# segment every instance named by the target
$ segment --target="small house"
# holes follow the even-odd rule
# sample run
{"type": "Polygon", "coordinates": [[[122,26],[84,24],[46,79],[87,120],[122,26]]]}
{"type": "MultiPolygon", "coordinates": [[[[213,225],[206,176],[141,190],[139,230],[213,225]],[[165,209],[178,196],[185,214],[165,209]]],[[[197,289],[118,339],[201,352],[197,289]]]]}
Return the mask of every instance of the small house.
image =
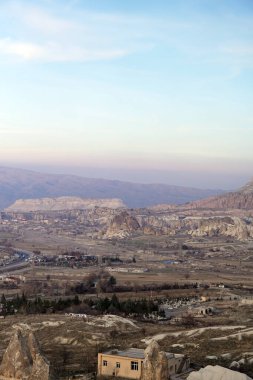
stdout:
{"type": "MultiPolygon", "coordinates": [[[[112,376],[125,378],[130,379],[141,379],[143,367],[143,363],[145,358],[145,351],[142,349],[134,348],[130,348],[125,350],[119,350],[115,349],[106,351],[98,354],[98,375],[103,376],[112,376]]],[[[187,371],[190,365],[190,359],[184,355],[165,352],[168,362],[168,380],[172,374],[173,375],[187,371]]]]}

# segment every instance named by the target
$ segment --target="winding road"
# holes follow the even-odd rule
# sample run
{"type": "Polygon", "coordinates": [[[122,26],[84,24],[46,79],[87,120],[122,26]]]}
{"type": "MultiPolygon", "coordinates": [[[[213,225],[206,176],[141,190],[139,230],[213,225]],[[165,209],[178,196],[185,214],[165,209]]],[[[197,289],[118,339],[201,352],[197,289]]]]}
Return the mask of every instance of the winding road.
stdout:
{"type": "Polygon", "coordinates": [[[15,248],[14,250],[13,248],[13,253],[17,253],[19,256],[19,257],[16,261],[6,265],[0,266],[0,273],[11,272],[30,266],[30,262],[28,260],[33,254],[33,252],[28,251],[21,249],[15,248]]]}

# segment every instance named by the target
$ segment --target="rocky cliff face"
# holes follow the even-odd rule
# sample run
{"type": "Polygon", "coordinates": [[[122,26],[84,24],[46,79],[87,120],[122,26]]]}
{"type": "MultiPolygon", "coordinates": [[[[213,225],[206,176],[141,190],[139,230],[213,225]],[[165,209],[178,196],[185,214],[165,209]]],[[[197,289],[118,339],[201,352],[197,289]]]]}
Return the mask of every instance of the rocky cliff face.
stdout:
{"type": "MultiPolygon", "coordinates": [[[[221,217],[219,218],[215,217],[211,218],[200,219],[197,225],[195,225],[195,228],[189,230],[189,234],[193,236],[207,236],[211,237],[216,236],[223,236],[232,237],[238,240],[245,240],[252,236],[253,236],[253,231],[251,226],[247,225],[244,221],[239,218],[233,217],[221,217]]],[[[192,223],[189,223],[190,228],[192,223]]]]}
{"type": "Polygon", "coordinates": [[[29,199],[20,199],[6,209],[5,211],[10,212],[18,212],[43,211],[76,210],[91,209],[97,207],[103,207],[115,209],[120,208],[126,207],[123,202],[119,199],[88,199],[77,197],[60,197],[56,198],[51,198],[29,199]]]}
{"type": "Polygon", "coordinates": [[[246,240],[251,237],[253,237],[253,227],[251,219],[247,219],[231,216],[212,216],[208,217],[198,216],[192,216],[180,217],[176,215],[164,216],[166,215],[153,216],[145,217],[142,222],[144,234],[157,235],[175,235],[179,233],[182,234],[201,237],[225,236],[234,238],[238,240],[246,240]]]}
{"type": "Polygon", "coordinates": [[[141,230],[140,224],[136,218],[128,213],[127,211],[123,211],[114,217],[110,223],[108,227],[104,236],[106,238],[112,238],[116,237],[119,238],[123,238],[135,233],[141,230]]]}
{"type": "Polygon", "coordinates": [[[32,223],[38,223],[46,221],[46,225],[52,226],[62,224],[63,230],[68,228],[79,233],[96,238],[111,239],[121,239],[138,235],[151,235],[160,236],[162,235],[175,236],[179,234],[203,237],[223,236],[232,238],[243,241],[253,237],[253,215],[250,211],[236,210],[203,210],[195,209],[189,210],[175,209],[167,211],[152,211],[146,209],[126,210],[122,210],[110,208],[97,207],[83,210],[71,210],[23,212],[13,212],[1,213],[0,216],[3,220],[26,220],[32,223]]]}
{"type": "Polygon", "coordinates": [[[145,354],[145,358],[143,362],[143,367],[141,380],[167,380],[168,378],[168,361],[165,352],[161,351],[159,346],[157,342],[153,340],[147,348],[146,347],[145,354]]]}
{"type": "Polygon", "coordinates": [[[37,341],[32,331],[26,326],[18,328],[14,334],[4,354],[0,369],[0,376],[6,378],[18,380],[18,379],[27,380],[53,380],[53,376],[50,372],[50,365],[46,358],[42,354],[37,341]]]}

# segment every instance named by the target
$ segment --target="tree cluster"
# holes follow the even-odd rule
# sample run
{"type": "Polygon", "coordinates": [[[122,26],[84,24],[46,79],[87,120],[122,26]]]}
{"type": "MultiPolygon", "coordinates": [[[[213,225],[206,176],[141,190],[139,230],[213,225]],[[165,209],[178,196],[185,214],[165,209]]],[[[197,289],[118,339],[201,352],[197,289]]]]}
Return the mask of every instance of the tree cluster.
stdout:
{"type": "Polygon", "coordinates": [[[99,275],[97,276],[92,274],[86,279],[71,288],[71,292],[79,294],[96,293],[113,293],[130,292],[157,291],[179,289],[197,289],[198,285],[197,283],[190,283],[180,284],[176,283],[172,284],[171,283],[153,284],[135,284],[117,285],[115,277],[112,276],[106,272],[103,272],[103,276],[99,275]]]}
{"type": "Polygon", "coordinates": [[[37,297],[32,300],[27,298],[23,292],[22,296],[18,295],[11,299],[6,299],[5,295],[2,295],[1,300],[1,309],[2,307],[1,315],[10,315],[18,313],[27,314],[38,314],[52,312],[52,313],[64,311],[66,309],[74,305],[79,305],[81,302],[77,295],[73,298],[62,299],[54,300],[42,299],[41,297],[37,297]]]}
{"type": "Polygon", "coordinates": [[[100,271],[98,274],[92,273],[80,283],[73,287],[72,287],[71,291],[78,294],[93,293],[97,292],[98,293],[106,292],[108,293],[113,292],[116,285],[116,278],[105,271],[100,271]]]}
{"type": "Polygon", "coordinates": [[[85,300],[83,301],[88,303],[90,307],[102,313],[122,314],[126,316],[128,315],[137,316],[141,316],[148,315],[152,313],[158,313],[158,303],[157,301],[144,298],[137,300],[130,299],[124,300],[119,300],[117,296],[114,294],[111,299],[107,297],[94,300],[93,299],[85,300]]]}

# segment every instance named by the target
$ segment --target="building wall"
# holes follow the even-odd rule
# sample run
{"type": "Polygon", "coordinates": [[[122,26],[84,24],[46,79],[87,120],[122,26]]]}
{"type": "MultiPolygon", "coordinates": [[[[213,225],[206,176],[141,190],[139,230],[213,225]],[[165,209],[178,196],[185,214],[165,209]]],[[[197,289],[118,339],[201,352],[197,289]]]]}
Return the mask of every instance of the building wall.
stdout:
{"type": "Polygon", "coordinates": [[[98,356],[98,374],[105,376],[114,376],[123,377],[131,379],[140,379],[141,375],[141,369],[143,360],[141,359],[125,357],[121,357],[116,355],[109,355],[101,353],[98,356]],[[138,370],[131,369],[131,362],[134,362],[138,363],[138,370]],[[108,365],[103,365],[104,361],[106,361],[108,365]],[[117,368],[117,364],[118,362],[121,368],[117,368]]]}
{"type": "MultiPolygon", "coordinates": [[[[98,375],[107,376],[114,376],[127,378],[132,379],[140,379],[142,372],[142,364],[144,359],[131,358],[127,357],[123,357],[115,355],[111,355],[100,353],[98,355],[98,375]],[[131,362],[138,362],[138,370],[131,370],[131,362]],[[107,361],[107,365],[103,365],[103,361],[107,361]],[[121,368],[117,368],[117,364],[118,362],[121,368]]],[[[176,374],[180,367],[182,362],[184,361],[184,365],[181,369],[181,373],[185,371],[189,368],[190,364],[190,360],[188,359],[185,360],[183,355],[179,354],[175,354],[174,358],[168,358],[168,379],[172,375],[176,374]]]]}
{"type": "Polygon", "coordinates": [[[168,364],[169,374],[170,375],[174,374],[179,373],[178,371],[180,368],[180,373],[183,373],[189,369],[190,365],[190,358],[185,356],[181,354],[175,354],[175,357],[171,359],[168,360],[168,364]],[[170,370],[171,368],[172,365],[172,371],[170,370]]]}
{"type": "MultiPolygon", "coordinates": [[[[175,353],[175,357],[169,359],[168,362],[168,377],[177,373],[180,367],[181,363],[184,359],[184,356],[180,355],[177,356],[175,353]]],[[[187,370],[189,366],[188,361],[185,361],[185,362],[181,371],[182,372],[186,371],[187,370]]]]}

